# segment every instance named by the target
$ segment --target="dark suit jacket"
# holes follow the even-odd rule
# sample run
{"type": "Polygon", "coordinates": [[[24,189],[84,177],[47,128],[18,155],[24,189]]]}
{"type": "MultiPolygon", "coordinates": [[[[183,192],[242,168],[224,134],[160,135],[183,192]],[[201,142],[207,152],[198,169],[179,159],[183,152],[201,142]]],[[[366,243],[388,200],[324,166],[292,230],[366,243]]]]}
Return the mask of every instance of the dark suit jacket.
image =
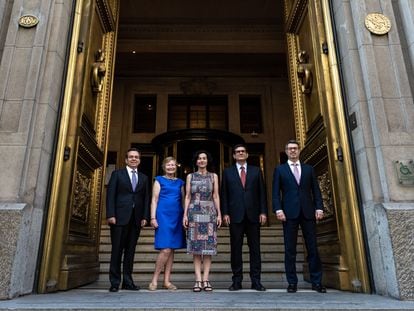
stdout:
{"type": "Polygon", "coordinates": [[[132,189],[131,181],[126,168],[113,171],[107,188],[106,209],[106,218],[115,217],[117,225],[127,225],[133,213],[135,218],[136,223],[139,227],[142,219],[149,219],[150,196],[149,193],[149,185],[147,176],[139,172],[138,173],[138,183],[134,192],[132,189]]]}
{"type": "Polygon", "coordinates": [[[286,163],[279,166],[274,170],[272,193],[273,212],[279,210],[283,210],[287,219],[294,219],[299,217],[301,209],[306,219],[315,219],[315,211],[318,209],[323,210],[323,204],[320,190],[313,167],[307,164],[301,164],[301,176],[300,185],[298,185],[294,176],[288,164],[286,163]]]}
{"type": "Polygon", "coordinates": [[[221,209],[222,215],[230,215],[230,221],[234,223],[241,223],[243,220],[245,215],[247,215],[249,221],[253,223],[259,223],[259,214],[263,214],[267,215],[267,210],[266,195],[263,177],[259,168],[255,166],[249,165],[247,167],[246,182],[245,188],[243,188],[239,174],[237,170],[237,166],[234,165],[224,170],[221,191],[221,209]]]}

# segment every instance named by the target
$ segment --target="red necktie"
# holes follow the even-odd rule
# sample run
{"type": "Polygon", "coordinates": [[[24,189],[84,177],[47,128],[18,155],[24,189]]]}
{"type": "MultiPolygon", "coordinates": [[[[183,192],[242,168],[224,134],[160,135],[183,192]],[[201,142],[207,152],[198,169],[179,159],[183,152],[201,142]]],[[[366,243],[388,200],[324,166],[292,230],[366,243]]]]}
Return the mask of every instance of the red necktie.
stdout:
{"type": "Polygon", "coordinates": [[[240,176],[243,187],[243,188],[245,187],[246,179],[246,175],[245,168],[246,167],[242,166],[239,168],[241,169],[240,176]]]}

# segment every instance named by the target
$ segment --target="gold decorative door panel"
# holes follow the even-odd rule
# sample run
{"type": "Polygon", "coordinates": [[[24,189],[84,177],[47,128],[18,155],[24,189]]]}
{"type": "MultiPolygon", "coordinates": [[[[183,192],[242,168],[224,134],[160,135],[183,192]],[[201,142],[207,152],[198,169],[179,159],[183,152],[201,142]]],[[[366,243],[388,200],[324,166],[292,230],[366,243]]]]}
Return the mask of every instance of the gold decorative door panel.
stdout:
{"type": "Polygon", "coordinates": [[[101,195],[103,188],[103,181],[112,85],[116,31],[116,22],[118,14],[118,2],[114,0],[78,0],[76,4],[73,24],[65,89],[55,162],[52,190],[50,200],[38,288],[39,292],[49,292],[59,290],[64,290],[86,284],[96,280],[99,274],[99,260],[98,256],[101,207],[101,195]]]}
{"type": "MultiPolygon", "coordinates": [[[[318,223],[318,244],[323,266],[323,281],[326,286],[344,290],[361,291],[366,292],[370,291],[361,222],[359,215],[352,164],[343,107],[340,82],[338,73],[328,0],[297,0],[295,1],[285,1],[285,5],[290,76],[296,126],[296,136],[302,147],[301,160],[314,166],[321,188],[324,202],[325,218],[318,223]]],[[[309,278],[307,265],[304,266],[305,278],[309,278]]]]}

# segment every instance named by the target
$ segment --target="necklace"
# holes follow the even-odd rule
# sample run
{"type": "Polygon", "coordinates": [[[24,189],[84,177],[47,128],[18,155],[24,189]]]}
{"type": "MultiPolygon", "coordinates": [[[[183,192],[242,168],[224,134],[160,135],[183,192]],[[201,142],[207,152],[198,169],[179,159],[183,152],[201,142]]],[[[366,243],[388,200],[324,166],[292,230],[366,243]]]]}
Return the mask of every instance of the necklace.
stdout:
{"type": "Polygon", "coordinates": [[[170,177],[166,175],[163,176],[163,177],[169,180],[173,180],[171,181],[176,180],[176,177],[172,176],[174,177],[170,177]]]}

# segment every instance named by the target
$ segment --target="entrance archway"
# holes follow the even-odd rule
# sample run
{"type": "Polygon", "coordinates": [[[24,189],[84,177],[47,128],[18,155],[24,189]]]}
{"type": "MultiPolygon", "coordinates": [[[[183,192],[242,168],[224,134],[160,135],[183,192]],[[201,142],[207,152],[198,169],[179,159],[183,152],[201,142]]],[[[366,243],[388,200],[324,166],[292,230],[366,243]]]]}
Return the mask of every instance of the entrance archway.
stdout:
{"type": "Polygon", "coordinates": [[[178,176],[184,180],[187,174],[194,171],[193,162],[193,155],[198,150],[207,150],[213,157],[212,170],[220,175],[223,169],[231,165],[231,147],[236,144],[241,143],[245,143],[244,139],[238,135],[226,131],[209,129],[186,129],[184,130],[170,131],[157,136],[152,140],[152,144],[158,152],[159,159],[158,163],[161,163],[164,157],[169,156],[174,156],[177,160],[179,165],[178,176]]]}
{"type": "MultiPolygon", "coordinates": [[[[326,39],[332,31],[326,22],[329,18],[326,1],[271,1],[251,0],[240,6],[239,1],[207,1],[200,7],[196,3],[184,1],[160,2],[149,0],[113,0],[115,10],[120,6],[119,24],[109,143],[106,142],[107,116],[101,108],[108,108],[109,96],[88,95],[91,101],[82,117],[77,115],[76,107],[72,107],[72,116],[62,121],[65,126],[73,119],[70,138],[79,149],[80,165],[84,159],[83,154],[97,156],[90,159],[95,166],[85,165],[85,173],[71,183],[63,183],[67,193],[63,195],[58,181],[52,190],[60,200],[52,200],[48,227],[44,252],[41,291],[65,289],[89,282],[97,272],[99,230],[96,219],[91,226],[85,221],[81,226],[73,213],[72,205],[67,203],[77,186],[91,185],[89,191],[95,197],[81,206],[89,215],[100,216],[99,204],[104,187],[101,176],[106,150],[114,155],[114,166],[123,166],[123,152],[132,145],[141,145],[148,148],[145,152],[154,176],[159,165],[158,153],[150,148],[154,139],[169,135],[169,98],[176,96],[228,96],[227,131],[237,135],[261,155],[256,159],[266,178],[269,203],[272,169],[280,162],[284,144],[289,138],[296,137],[304,148],[304,161],[317,165],[320,181],[324,183],[330,217],[321,226],[322,254],[327,285],[339,289],[369,291],[361,225],[355,200],[355,186],[352,182],[352,168],[346,157],[349,153],[349,145],[344,131],[345,123],[343,118],[337,118],[343,111],[337,100],[332,98],[333,89],[339,85],[332,78],[325,52],[319,50],[326,43],[331,54],[335,49],[333,43],[326,39]],[[135,120],[145,113],[153,118],[149,123],[135,120]],[[85,143],[96,143],[95,153],[88,152],[85,143]],[[137,110],[136,101],[144,98],[150,101],[137,110]],[[93,274],[83,277],[82,272],[94,266],[93,274]],[[90,261],[85,264],[85,242],[88,247],[90,261]],[[77,131],[79,122],[83,124],[83,131],[77,131]],[[101,105],[97,107],[93,105],[98,99],[101,105]],[[79,241],[79,246],[72,244],[74,240],[79,241]],[[53,240],[57,232],[60,239],[53,240]]],[[[232,160],[227,148],[235,143],[232,139],[225,143],[207,137],[197,138],[196,131],[211,130],[215,128],[189,128],[190,137],[184,139],[177,136],[167,144],[154,141],[162,150],[160,156],[172,155],[182,159],[187,167],[189,160],[189,150],[206,143],[206,147],[220,154],[219,171],[232,160]]],[[[56,161],[57,177],[78,176],[78,167],[66,165],[64,155],[73,150],[62,143],[56,161]]],[[[97,54],[94,64],[91,51],[88,60],[93,63],[95,82],[101,82],[99,73],[101,59],[97,54]]],[[[84,85],[71,91],[82,100],[80,88],[90,91],[87,78],[84,85]]],[[[113,46],[112,35],[99,42],[103,46],[113,46]]],[[[107,32],[114,27],[113,19],[109,18],[103,26],[107,32]]],[[[108,77],[105,90],[109,95],[112,85],[108,77]]],[[[69,82],[77,80],[72,71],[69,82]]],[[[79,38],[73,37],[74,47],[79,38]]]]}

